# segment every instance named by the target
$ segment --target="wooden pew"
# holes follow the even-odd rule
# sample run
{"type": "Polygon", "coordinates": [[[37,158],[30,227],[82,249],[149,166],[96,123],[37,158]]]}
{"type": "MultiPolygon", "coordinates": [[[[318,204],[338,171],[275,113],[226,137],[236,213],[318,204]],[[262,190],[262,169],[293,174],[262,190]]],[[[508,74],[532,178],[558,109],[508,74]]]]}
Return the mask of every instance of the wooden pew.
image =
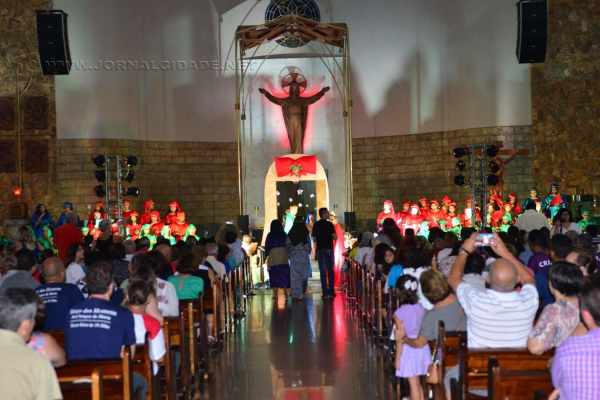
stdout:
{"type": "Polygon", "coordinates": [[[525,348],[501,348],[467,349],[467,341],[466,336],[460,338],[460,345],[458,357],[459,375],[458,382],[452,385],[452,393],[453,399],[462,400],[471,400],[487,398],[487,396],[476,395],[470,391],[480,389],[487,390],[488,386],[488,363],[490,358],[496,359],[502,367],[511,370],[547,371],[549,367],[549,361],[553,355],[553,351],[539,356],[533,355],[525,348]]]}
{"type": "Polygon", "coordinates": [[[123,358],[115,360],[71,361],[66,365],[56,369],[57,375],[63,394],[65,400],[87,398],[86,394],[92,393],[92,399],[95,396],[102,399],[116,399],[131,400],[133,397],[132,363],[130,349],[126,347],[123,352],[123,358]],[[91,379],[91,383],[74,383],[83,379],[91,379]]]}
{"type": "Polygon", "coordinates": [[[488,364],[488,400],[531,400],[533,392],[533,399],[547,399],[553,390],[553,386],[549,369],[543,370],[532,370],[525,368],[521,368],[521,364],[511,366],[510,369],[502,367],[497,358],[490,358],[488,364]]]}
{"type": "Polygon", "coordinates": [[[458,363],[458,355],[460,348],[460,343],[463,338],[466,338],[466,332],[460,331],[446,331],[444,321],[438,321],[438,335],[436,341],[430,342],[430,346],[433,350],[435,362],[439,365],[439,384],[428,384],[433,393],[434,400],[451,400],[446,398],[446,393],[444,385],[445,372],[447,368],[456,366],[458,363]]]}
{"type": "Polygon", "coordinates": [[[147,385],[147,399],[152,400],[157,399],[161,394],[160,384],[153,372],[153,363],[150,357],[148,335],[143,345],[136,345],[136,350],[132,361],[133,371],[141,375],[145,378],[147,385]]]}
{"type": "MultiPolygon", "coordinates": [[[[191,382],[189,360],[189,352],[184,349],[186,341],[186,333],[185,326],[183,322],[183,318],[177,317],[164,318],[163,327],[166,345],[169,349],[164,362],[165,366],[165,379],[167,386],[167,396],[168,400],[176,400],[179,394],[183,394],[184,390],[191,382]],[[176,368],[175,361],[177,352],[180,355],[179,380],[176,368]],[[180,383],[178,386],[178,380],[180,383]]],[[[183,312],[180,308],[180,314],[183,312]]]]}

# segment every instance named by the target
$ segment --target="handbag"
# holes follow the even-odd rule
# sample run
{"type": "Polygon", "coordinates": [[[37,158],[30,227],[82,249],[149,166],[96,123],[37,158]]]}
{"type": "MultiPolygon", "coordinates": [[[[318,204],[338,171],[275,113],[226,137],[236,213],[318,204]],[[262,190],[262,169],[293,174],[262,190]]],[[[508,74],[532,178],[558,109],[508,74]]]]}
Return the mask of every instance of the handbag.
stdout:
{"type": "Polygon", "coordinates": [[[426,382],[429,384],[436,385],[441,383],[442,375],[442,367],[440,362],[437,358],[438,347],[437,346],[433,353],[432,358],[432,363],[428,367],[426,378],[426,382]]]}

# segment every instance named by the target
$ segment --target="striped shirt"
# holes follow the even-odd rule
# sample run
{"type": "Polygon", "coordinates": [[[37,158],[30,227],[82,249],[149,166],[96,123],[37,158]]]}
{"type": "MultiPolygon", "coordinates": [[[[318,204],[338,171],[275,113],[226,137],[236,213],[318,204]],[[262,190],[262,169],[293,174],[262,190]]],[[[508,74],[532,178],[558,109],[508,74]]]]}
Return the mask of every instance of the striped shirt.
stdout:
{"type": "Polygon", "coordinates": [[[600,327],[583,336],[572,336],[568,338],[557,348],[552,365],[552,379],[554,386],[560,390],[560,400],[597,400],[600,395],[600,327]]]}
{"type": "Polygon", "coordinates": [[[525,284],[520,291],[502,292],[482,288],[462,281],[457,288],[457,297],[464,310],[467,317],[467,328],[468,348],[526,347],[528,336],[532,328],[534,318],[539,305],[538,293],[536,287],[530,284],[525,284]]]}

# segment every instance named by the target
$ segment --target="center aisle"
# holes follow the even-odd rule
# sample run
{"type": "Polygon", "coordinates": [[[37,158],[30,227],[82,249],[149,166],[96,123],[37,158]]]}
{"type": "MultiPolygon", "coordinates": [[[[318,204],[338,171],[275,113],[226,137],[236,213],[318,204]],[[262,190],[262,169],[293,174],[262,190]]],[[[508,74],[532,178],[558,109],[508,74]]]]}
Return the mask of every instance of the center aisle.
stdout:
{"type": "Polygon", "coordinates": [[[383,362],[377,349],[370,345],[359,328],[358,322],[348,309],[343,295],[339,294],[334,300],[321,300],[320,294],[309,294],[304,301],[277,305],[269,292],[260,291],[249,302],[248,315],[238,323],[236,331],[226,345],[222,353],[213,358],[211,365],[213,377],[208,385],[207,391],[210,399],[228,400],[263,399],[293,400],[298,399],[381,399],[388,398],[387,380],[382,369],[383,362]]]}

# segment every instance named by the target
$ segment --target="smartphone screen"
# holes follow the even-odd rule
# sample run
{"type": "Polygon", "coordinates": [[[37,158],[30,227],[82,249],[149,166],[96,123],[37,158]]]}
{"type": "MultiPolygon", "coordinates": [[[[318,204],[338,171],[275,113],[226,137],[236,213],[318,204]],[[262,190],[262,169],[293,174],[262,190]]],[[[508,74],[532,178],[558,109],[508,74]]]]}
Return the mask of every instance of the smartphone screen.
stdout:
{"type": "Polygon", "coordinates": [[[490,246],[493,236],[491,233],[480,233],[478,236],[476,244],[478,245],[476,246],[490,246]]]}

